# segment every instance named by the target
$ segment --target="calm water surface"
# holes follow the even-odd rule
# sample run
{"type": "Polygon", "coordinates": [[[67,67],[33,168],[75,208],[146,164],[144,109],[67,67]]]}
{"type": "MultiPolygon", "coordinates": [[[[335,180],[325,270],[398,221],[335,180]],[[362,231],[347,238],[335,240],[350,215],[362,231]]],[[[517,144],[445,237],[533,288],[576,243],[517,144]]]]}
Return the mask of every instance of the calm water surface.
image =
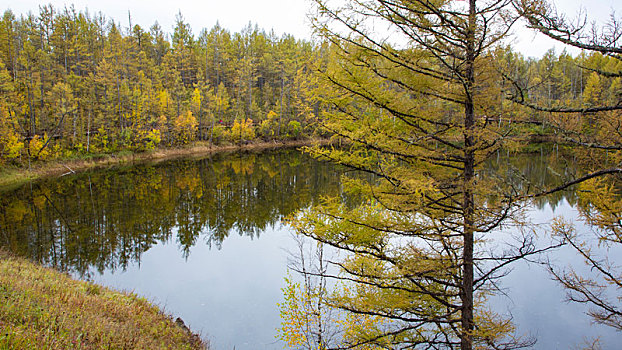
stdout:
{"type": "MultiPolygon", "coordinates": [[[[275,337],[280,321],[276,304],[280,301],[289,252],[295,251],[296,245],[283,219],[297,210],[315,204],[322,195],[341,195],[339,177],[344,171],[330,164],[318,162],[296,151],[284,150],[259,153],[224,154],[202,159],[175,160],[158,164],[86,173],[33,183],[10,192],[0,193],[0,245],[23,256],[71,272],[74,276],[142,295],[184,320],[193,329],[210,341],[213,349],[283,349],[275,337]]],[[[620,335],[605,327],[591,325],[583,307],[563,302],[564,293],[541,266],[520,262],[503,281],[508,296],[490,300],[496,309],[511,311],[520,333],[530,334],[538,339],[536,349],[566,349],[583,344],[586,339],[600,337],[604,349],[614,348],[620,335]]],[[[551,153],[510,160],[526,177],[543,186],[549,185],[557,175],[568,170],[568,162],[551,161],[558,158],[551,153]]],[[[568,192],[539,202],[528,214],[535,222],[545,224],[556,214],[576,219],[575,194],[568,192]]],[[[571,251],[562,249],[553,257],[562,263],[571,262],[577,258],[571,251]]]]}

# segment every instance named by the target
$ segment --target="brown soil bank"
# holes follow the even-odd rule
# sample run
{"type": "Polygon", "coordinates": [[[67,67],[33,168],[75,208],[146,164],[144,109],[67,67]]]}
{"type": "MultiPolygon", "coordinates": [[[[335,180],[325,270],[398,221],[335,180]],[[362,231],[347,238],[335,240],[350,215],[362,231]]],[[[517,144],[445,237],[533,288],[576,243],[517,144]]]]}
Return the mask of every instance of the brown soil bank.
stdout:
{"type": "Polygon", "coordinates": [[[149,161],[162,161],[177,158],[206,155],[211,153],[242,150],[258,150],[291,147],[297,147],[319,143],[326,144],[328,140],[321,139],[319,140],[301,140],[293,141],[252,143],[241,145],[213,146],[206,144],[197,143],[190,146],[181,148],[159,149],[153,151],[141,153],[124,153],[107,155],[96,158],[87,158],[71,160],[53,160],[46,162],[34,163],[30,168],[26,167],[0,168],[0,190],[16,186],[26,182],[45,177],[58,176],[90,169],[104,168],[117,165],[138,163],[149,161]]]}
{"type": "Polygon", "coordinates": [[[74,280],[66,274],[40,266],[0,250],[0,349],[206,349],[208,345],[203,342],[199,336],[190,332],[181,321],[175,321],[144,299],[132,294],[121,293],[91,283],[74,280]]]}

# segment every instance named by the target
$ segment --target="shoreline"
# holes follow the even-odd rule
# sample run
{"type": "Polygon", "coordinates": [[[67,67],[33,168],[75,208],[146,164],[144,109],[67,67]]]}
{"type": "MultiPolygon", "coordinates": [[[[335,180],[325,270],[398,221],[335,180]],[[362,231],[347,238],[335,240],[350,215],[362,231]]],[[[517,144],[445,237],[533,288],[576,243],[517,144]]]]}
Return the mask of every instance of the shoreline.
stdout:
{"type": "MultiPolygon", "coordinates": [[[[98,284],[77,279],[61,271],[15,255],[0,248],[0,271],[4,272],[0,282],[5,288],[0,288],[0,298],[6,301],[7,308],[0,308],[0,331],[12,334],[0,340],[0,346],[54,346],[59,344],[63,347],[79,345],[89,349],[112,344],[122,347],[157,348],[157,344],[166,343],[168,348],[208,349],[209,342],[184,324],[183,320],[167,313],[163,307],[135,294],[116,290],[98,284]],[[61,317],[66,328],[53,328],[47,327],[61,317]],[[36,305],[38,310],[51,310],[48,317],[37,312],[33,313],[29,305],[36,305]],[[88,304],[93,308],[75,307],[88,304]],[[67,300],[66,295],[72,295],[71,300],[67,300]]],[[[259,142],[240,145],[213,146],[197,143],[185,147],[157,149],[150,152],[110,154],[95,158],[83,158],[66,160],[58,159],[33,164],[32,168],[20,167],[0,169],[0,190],[7,190],[38,179],[58,177],[96,169],[103,169],[151,162],[156,163],[180,158],[203,157],[212,154],[228,152],[259,152],[263,150],[330,144],[330,139],[307,139],[303,140],[276,142],[259,142]]]]}
{"type": "Polygon", "coordinates": [[[67,160],[57,159],[35,163],[32,167],[13,167],[2,169],[0,173],[0,191],[14,188],[29,182],[45,178],[63,176],[96,169],[108,168],[123,165],[130,165],[151,162],[156,163],[169,160],[187,157],[193,157],[225,152],[246,151],[259,151],[271,149],[288,148],[316,145],[325,145],[330,143],[330,139],[304,139],[305,140],[259,142],[240,145],[232,145],[214,146],[209,144],[195,143],[186,147],[163,148],[147,152],[135,153],[124,152],[107,154],[96,158],[85,157],[67,160]]]}
{"type": "Polygon", "coordinates": [[[53,268],[40,265],[25,258],[18,257],[0,248],[0,299],[4,301],[0,307],[0,348],[47,348],[54,349],[75,348],[94,349],[107,348],[176,349],[209,349],[209,342],[188,328],[180,318],[175,319],[160,306],[138,295],[109,288],[90,282],[75,279],[67,274],[53,268]]]}

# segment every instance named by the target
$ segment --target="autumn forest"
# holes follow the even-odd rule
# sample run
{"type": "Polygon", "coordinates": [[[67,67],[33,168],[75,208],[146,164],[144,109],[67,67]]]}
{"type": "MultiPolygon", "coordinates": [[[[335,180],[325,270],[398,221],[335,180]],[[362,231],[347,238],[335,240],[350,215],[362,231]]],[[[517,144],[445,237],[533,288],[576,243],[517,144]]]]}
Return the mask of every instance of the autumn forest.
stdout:
{"type": "MultiPolygon", "coordinates": [[[[195,34],[179,12],[172,34],[156,23],[148,29],[135,25],[130,28],[100,14],[45,5],[38,12],[18,16],[9,10],[3,14],[0,28],[0,160],[23,165],[26,161],[125,151],[138,152],[201,141],[214,145],[244,143],[256,140],[278,140],[330,135],[329,131],[318,126],[322,107],[322,88],[312,73],[328,61],[337,59],[329,44],[299,40],[289,35],[279,37],[250,24],[239,33],[232,33],[218,25],[195,34]]],[[[483,114],[500,122],[525,119],[537,120],[545,124],[528,128],[529,133],[541,134],[551,130],[544,127],[550,114],[516,105],[508,95],[514,81],[524,87],[527,102],[543,107],[568,106],[583,108],[618,101],[622,92],[621,78],[598,74],[598,70],[619,71],[620,61],[596,52],[588,52],[573,56],[565,52],[557,53],[552,50],[539,59],[523,57],[508,46],[487,54],[494,63],[489,74],[497,75],[501,84],[486,87],[492,96],[483,114]]]]}
{"type": "Polygon", "coordinates": [[[289,36],[277,37],[250,25],[240,33],[231,33],[218,25],[195,36],[179,13],[173,33],[167,33],[157,23],[146,30],[137,25],[128,29],[101,15],[93,15],[70,8],[57,9],[49,5],[41,7],[40,12],[18,18],[10,11],[5,12],[1,26],[2,126],[0,132],[0,153],[3,160],[34,158],[39,159],[71,156],[76,154],[105,153],[123,150],[142,151],[162,146],[180,145],[198,141],[238,143],[257,139],[292,139],[313,134],[317,103],[310,93],[313,88],[308,62],[320,51],[310,43],[289,36]]]}

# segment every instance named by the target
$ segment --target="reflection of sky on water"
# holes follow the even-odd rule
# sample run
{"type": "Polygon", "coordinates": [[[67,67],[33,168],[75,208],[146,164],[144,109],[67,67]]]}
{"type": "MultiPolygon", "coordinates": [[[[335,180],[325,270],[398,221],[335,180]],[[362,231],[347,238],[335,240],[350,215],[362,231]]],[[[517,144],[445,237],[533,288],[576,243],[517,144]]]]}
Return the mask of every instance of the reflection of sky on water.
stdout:
{"type": "MultiPolygon", "coordinates": [[[[512,273],[502,279],[501,284],[510,299],[503,297],[497,297],[492,302],[494,307],[498,310],[509,310],[513,316],[519,334],[528,334],[538,339],[534,349],[582,349],[587,340],[593,340],[599,337],[603,349],[613,349],[620,335],[612,329],[601,325],[593,325],[590,318],[585,314],[587,307],[576,303],[568,303],[564,301],[566,293],[562,287],[552,280],[550,275],[543,266],[523,261],[513,265],[512,273]]],[[[581,222],[577,221],[577,211],[563,199],[554,210],[548,205],[538,210],[529,211],[529,217],[537,224],[549,224],[554,216],[561,216],[574,222],[579,233],[589,230],[581,222]]],[[[571,262],[576,262],[579,258],[568,246],[549,254],[552,261],[559,266],[566,266],[571,262]]],[[[580,272],[589,272],[586,268],[580,264],[572,264],[580,272]]]]}
{"type": "Polygon", "coordinates": [[[284,284],[288,254],[286,250],[295,248],[295,244],[286,229],[276,227],[261,233],[259,239],[252,240],[248,237],[232,234],[223,242],[222,249],[211,249],[199,239],[197,244],[193,247],[187,260],[183,258],[175,243],[159,244],[143,254],[140,266],[134,263],[124,272],[94,274],[94,281],[120,289],[131,290],[164,307],[168,313],[181,317],[194,331],[201,332],[204,337],[210,340],[213,349],[282,349],[283,345],[275,341],[276,329],[280,323],[279,313],[276,305],[281,299],[281,288],[284,284]]]}
{"type": "MultiPolygon", "coordinates": [[[[211,249],[205,244],[200,243],[193,247],[187,260],[182,257],[176,243],[158,244],[144,254],[139,267],[135,264],[129,266],[126,272],[105,273],[101,276],[95,274],[95,281],[121,289],[132,290],[165,307],[168,312],[176,316],[181,316],[192,329],[200,332],[210,340],[215,350],[234,349],[282,349],[282,344],[276,342],[275,335],[280,322],[276,303],[282,299],[281,289],[286,271],[287,251],[295,251],[295,243],[286,228],[269,229],[254,240],[233,233],[223,243],[222,250],[211,249]]],[[[520,333],[537,337],[536,349],[570,349],[584,344],[585,340],[600,337],[603,349],[612,349],[619,335],[610,328],[591,324],[590,318],[583,313],[587,309],[581,305],[563,302],[565,292],[550,277],[547,271],[539,265],[520,262],[501,282],[510,299],[497,297],[491,301],[497,310],[510,310],[520,333]]],[[[568,218],[576,218],[576,211],[564,200],[554,211],[548,205],[541,209],[530,212],[530,217],[537,223],[548,223],[554,215],[563,215],[568,218]]],[[[565,248],[556,252],[553,258],[561,264],[576,258],[571,250],[565,248]]]]}

